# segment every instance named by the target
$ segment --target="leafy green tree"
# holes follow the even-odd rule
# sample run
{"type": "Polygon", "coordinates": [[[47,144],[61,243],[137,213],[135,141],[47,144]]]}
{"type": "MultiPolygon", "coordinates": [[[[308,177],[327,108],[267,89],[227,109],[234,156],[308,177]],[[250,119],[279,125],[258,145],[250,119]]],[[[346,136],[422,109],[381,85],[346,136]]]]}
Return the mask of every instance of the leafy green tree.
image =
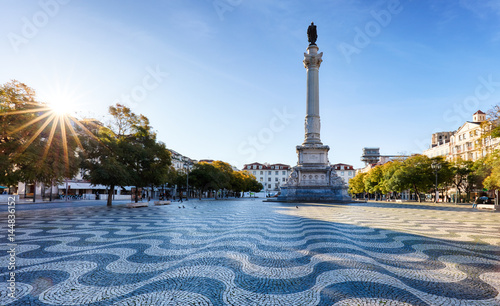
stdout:
{"type": "Polygon", "coordinates": [[[382,166],[376,166],[369,171],[365,177],[364,176],[363,182],[368,193],[373,194],[374,194],[377,200],[381,193],[384,191],[383,186],[383,175],[382,166]]]}
{"type": "Polygon", "coordinates": [[[397,179],[398,179],[394,174],[398,169],[402,167],[403,162],[399,160],[394,160],[396,161],[391,161],[384,164],[382,169],[383,177],[381,185],[383,186],[381,188],[385,194],[390,192],[394,192],[399,193],[403,191],[402,187],[400,183],[397,179]]]}
{"type": "Polygon", "coordinates": [[[359,194],[364,193],[366,192],[366,188],[364,182],[364,178],[366,177],[367,173],[362,173],[360,172],[355,175],[349,182],[348,192],[353,196],[359,194]]]}
{"type": "Polygon", "coordinates": [[[192,182],[193,186],[195,186],[199,191],[200,200],[203,193],[209,190],[219,190],[219,182],[221,175],[221,171],[213,165],[205,162],[194,164],[193,169],[190,173],[190,178],[192,182]]]}
{"type": "Polygon", "coordinates": [[[457,204],[461,193],[467,186],[470,176],[473,172],[473,161],[458,160],[453,163],[451,168],[453,175],[453,182],[452,180],[453,185],[457,190],[459,196],[455,199],[457,204]]]}
{"type": "Polygon", "coordinates": [[[117,136],[112,130],[107,127],[101,127],[96,134],[96,139],[88,137],[82,142],[86,151],[81,152],[82,159],[81,167],[85,172],[84,178],[88,180],[95,185],[101,185],[108,186],[108,192],[107,205],[111,207],[114,190],[116,186],[127,186],[131,180],[129,172],[128,173],[124,159],[126,151],[124,147],[126,146],[125,140],[117,136]]]}
{"type": "Polygon", "coordinates": [[[426,155],[415,155],[405,160],[400,168],[394,172],[393,179],[393,184],[399,192],[408,189],[412,190],[416,195],[419,202],[422,202],[421,196],[420,192],[429,190],[433,184],[433,179],[434,175],[431,166],[432,161],[426,155]]]}
{"type": "Polygon", "coordinates": [[[249,192],[247,191],[258,192],[263,189],[263,185],[256,180],[255,176],[251,174],[247,171],[234,171],[231,180],[231,190],[238,193],[243,192],[249,192]]]}
{"type": "Polygon", "coordinates": [[[231,183],[232,177],[234,172],[230,164],[226,163],[222,161],[215,161],[211,164],[219,171],[219,173],[217,177],[217,183],[218,189],[232,189],[231,183]]]}
{"type": "Polygon", "coordinates": [[[76,150],[78,142],[76,131],[68,124],[70,119],[66,116],[58,114],[45,104],[37,101],[35,91],[26,85],[17,81],[13,81],[0,86],[0,183],[11,186],[19,182],[31,183],[35,184],[39,182],[50,185],[59,183],[66,177],[73,177],[78,172],[78,164],[76,150]]]}
{"type": "Polygon", "coordinates": [[[485,171],[487,175],[483,182],[485,188],[492,190],[496,190],[500,189],[500,151],[498,150],[487,157],[484,164],[490,169],[489,174],[485,171]]]}
{"type": "Polygon", "coordinates": [[[135,201],[138,202],[138,188],[149,186],[159,186],[167,182],[171,160],[170,153],[162,142],[157,142],[156,135],[149,124],[149,120],[144,115],[137,115],[124,105],[109,106],[109,112],[113,119],[107,127],[101,127],[97,135],[97,141],[89,138],[85,152],[85,160],[82,164],[82,168],[87,170],[86,177],[94,184],[101,184],[109,187],[107,206],[112,206],[112,196],[115,186],[121,186],[132,185],[136,187],[136,194],[135,201]]]}

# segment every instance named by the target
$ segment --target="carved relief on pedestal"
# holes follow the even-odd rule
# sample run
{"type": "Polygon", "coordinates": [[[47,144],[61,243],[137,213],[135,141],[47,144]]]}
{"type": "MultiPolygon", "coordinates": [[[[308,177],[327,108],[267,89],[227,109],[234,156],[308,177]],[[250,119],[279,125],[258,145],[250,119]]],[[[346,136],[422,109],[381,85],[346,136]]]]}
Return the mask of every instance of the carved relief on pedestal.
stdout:
{"type": "Polygon", "coordinates": [[[288,179],[287,186],[297,186],[298,184],[298,174],[294,167],[292,170],[290,174],[288,179]]]}
{"type": "Polygon", "coordinates": [[[330,173],[330,185],[333,186],[344,188],[348,187],[347,186],[343,180],[337,174],[334,170],[331,170],[330,173]]]}

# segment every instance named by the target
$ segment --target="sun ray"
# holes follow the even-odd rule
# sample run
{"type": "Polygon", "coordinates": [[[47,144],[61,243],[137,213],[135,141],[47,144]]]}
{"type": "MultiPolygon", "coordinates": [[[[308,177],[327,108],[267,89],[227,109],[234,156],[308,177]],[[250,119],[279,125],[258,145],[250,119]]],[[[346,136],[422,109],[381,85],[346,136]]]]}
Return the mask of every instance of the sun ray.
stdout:
{"type": "Polygon", "coordinates": [[[59,119],[59,124],[61,131],[61,137],[63,146],[65,163],[66,169],[68,172],[69,168],[69,161],[68,148],[66,136],[66,130],[65,125],[63,122],[64,120],[59,119]]]}
{"type": "Polygon", "coordinates": [[[69,116],[64,116],[61,118],[63,118],[71,133],[77,144],[79,148],[83,150],[83,147],[80,141],[76,132],[70,122],[69,116]]]}
{"type": "Polygon", "coordinates": [[[17,128],[9,133],[9,134],[13,134],[43,119],[49,116],[55,116],[55,114],[51,112],[47,112],[42,115],[33,119],[25,124],[17,128]]]}
{"type": "Polygon", "coordinates": [[[14,115],[19,114],[33,113],[40,112],[49,111],[53,110],[49,107],[45,107],[41,108],[34,109],[15,111],[11,111],[3,113],[0,114],[2,116],[14,115]]]}
{"type": "Polygon", "coordinates": [[[52,126],[50,133],[41,161],[42,162],[45,160],[48,154],[55,132],[56,129],[59,122],[58,123],[59,119],[57,116],[56,118],[54,118],[52,126]]]}
{"type": "Polygon", "coordinates": [[[25,151],[28,147],[41,133],[47,126],[52,120],[47,119],[44,123],[37,131],[29,140],[29,141],[22,146],[17,152],[19,154],[25,151]]]}
{"type": "MultiPolygon", "coordinates": [[[[90,136],[95,140],[96,140],[101,143],[100,139],[96,136],[82,124],[79,120],[74,117],[70,115],[70,117],[73,121],[76,124],[81,128],[90,136]]],[[[93,124],[92,122],[91,124],[93,124]]]]}

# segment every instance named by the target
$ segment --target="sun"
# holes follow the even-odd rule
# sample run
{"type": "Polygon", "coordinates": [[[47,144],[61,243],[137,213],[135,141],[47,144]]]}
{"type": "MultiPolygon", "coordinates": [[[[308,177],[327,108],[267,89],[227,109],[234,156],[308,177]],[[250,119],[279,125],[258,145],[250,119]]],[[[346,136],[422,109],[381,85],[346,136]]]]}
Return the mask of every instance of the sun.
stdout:
{"type": "Polygon", "coordinates": [[[48,102],[48,106],[52,109],[52,111],[58,115],[62,116],[63,115],[69,115],[75,112],[74,106],[71,100],[67,98],[61,97],[54,97],[48,102]]]}

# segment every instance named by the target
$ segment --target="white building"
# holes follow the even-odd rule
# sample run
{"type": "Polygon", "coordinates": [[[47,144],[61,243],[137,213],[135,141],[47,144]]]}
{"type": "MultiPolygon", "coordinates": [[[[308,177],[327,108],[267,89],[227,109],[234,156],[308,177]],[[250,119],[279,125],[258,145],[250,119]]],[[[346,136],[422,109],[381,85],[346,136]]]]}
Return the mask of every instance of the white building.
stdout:
{"type": "Polygon", "coordinates": [[[177,171],[185,171],[186,167],[192,166],[196,161],[175,151],[176,150],[168,149],[170,151],[171,155],[171,159],[172,167],[177,171]]]}
{"type": "Polygon", "coordinates": [[[353,178],[355,176],[356,172],[352,165],[351,165],[339,163],[331,166],[336,172],[337,175],[342,178],[344,182],[348,185],[349,184],[349,180],[353,178]]]}
{"type": "Polygon", "coordinates": [[[285,184],[289,176],[291,169],[290,165],[280,164],[264,164],[255,162],[251,164],[244,164],[243,170],[247,171],[255,176],[258,182],[262,183],[266,192],[271,191],[278,191],[280,187],[285,184]]]}
{"type": "Polygon", "coordinates": [[[439,156],[443,156],[448,160],[455,160],[459,159],[475,161],[489,154],[499,146],[500,138],[483,137],[485,130],[489,126],[484,124],[486,121],[486,114],[479,109],[477,112],[473,114],[473,120],[466,122],[454,132],[444,132],[433,134],[431,147],[423,152],[423,154],[431,158],[439,156]]]}

